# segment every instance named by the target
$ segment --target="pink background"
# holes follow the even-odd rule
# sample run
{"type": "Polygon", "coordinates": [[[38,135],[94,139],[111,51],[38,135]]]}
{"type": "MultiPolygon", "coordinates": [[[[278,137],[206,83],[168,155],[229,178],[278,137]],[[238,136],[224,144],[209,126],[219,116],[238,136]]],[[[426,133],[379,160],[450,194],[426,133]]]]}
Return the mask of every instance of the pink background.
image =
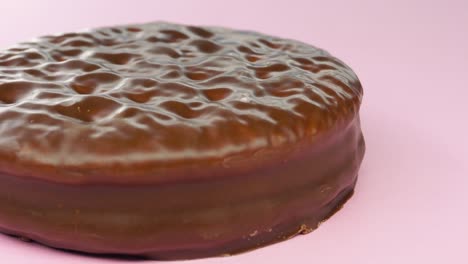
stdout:
{"type": "MultiPolygon", "coordinates": [[[[365,92],[361,113],[367,148],[355,196],[341,211],[312,234],[234,257],[205,259],[185,263],[384,263],[468,263],[467,247],[468,243],[468,110],[466,102],[468,95],[468,1],[381,1],[377,0],[359,1],[240,1],[136,1],[31,1],[13,0],[0,3],[0,48],[44,34],[71,31],[89,27],[158,20],[205,25],[218,25],[255,30],[279,36],[297,39],[325,48],[349,64],[361,79],[365,92]]],[[[0,235],[0,263],[125,263],[129,261],[93,257],[63,252],[0,235]]]]}

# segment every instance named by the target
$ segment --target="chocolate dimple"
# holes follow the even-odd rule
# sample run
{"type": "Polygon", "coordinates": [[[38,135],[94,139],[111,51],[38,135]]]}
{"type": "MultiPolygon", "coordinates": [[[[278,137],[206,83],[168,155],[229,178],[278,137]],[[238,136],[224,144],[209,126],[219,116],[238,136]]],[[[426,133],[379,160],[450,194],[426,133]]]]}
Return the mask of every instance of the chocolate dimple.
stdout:
{"type": "Polygon", "coordinates": [[[15,103],[23,97],[27,95],[33,89],[35,85],[34,84],[30,82],[20,81],[15,81],[17,82],[12,82],[0,84],[0,102],[4,103],[5,104],[10,104],[15,103]]]}
{"type": "Polygon", "coordinates": [[[223,73],[220,71],[209,70],[205,69],[205,70],[198,68],[191,67],[187,67],[186,69],[187,71],[185,74],[188,78],[197,81],[202,81],[216,76],[223,73]]]}
{"type": "Polygon", "coordinates": [[[159,55],[163,55],[168,56],[172,58],[179,58],[180,56],[180,54],[175,50],[171,48],[167,47],[163,47],[159,46],[160,47],[154,47],[148,50],[149,53],[159,55]]]}
{"type": "Polygon", "coordinates": [[[25,52],[27,53],[23,54],[24,57],[29,60],[44,59],[44,57],[40,54],[36,52],[25,52]]]}
{"type": "Polygon", "coordinates": [[[122,105],[113,100],[107,98],[95,96],[86,96],[80,98],[72,103],[68,102],[65,102],[59,105],[56,105],[53,109],[62,115],[68,117],[76,119],[82,121],[86,122],[97,121],[103,118],[112,113],[122,105]]]}
{"type": "Polygon", "coordinates": [[[199,111],[195,110],[187,104],[177,101],[168,101],[161,103],[159,106],[183,118],[190,119],[199,117],[202,113],[202,111],[199,111]]]}
{"type": "Polygon", "coordinates": [[[72,40],[62,43],[61,46],[67,46],[80,48],[85,47],[91,47],[95,44],[89,41],[83,40],[79,40],[79,39],[77,40],[72,40]]]}
{"type": "Polygon", "coordinates": [[[161,40],[169,42],[177,42],[188,38],[188,36],[181,32],[176,30],[169,30],[165,29],[167,30],[160,30],[160,34],[161,32],[163,34],[163,38],[162,36],[161,40]]]}
{"type": "Polygon", "coordinates": [[[89,73],[78,76],[74,79],[70,85],[77,93],[84,94],[89,94],[95,92],[96,88],[103,87],[107,84],[111,84],[115,83],[121,79],[121,77],[115,74],[111,73],[103,72],[98,73],[89,73]]]}
{"type": "Polygon", "coordinates": [[[146,103],[151,100],[156,96],[160,94],[161,93],[155,90],[150,90],[148,91],[137,91],[126,93],[123,95],[127,98],[135,102],[140,103],[146,103]]]}
{"type": "Polygon", "coordinates": [[[198,49],[198,50],[204,53],[214,53],[222,49],[222,47],[210,41],[206,40],[195,40],[189,43],[194,46],[198,49]]]}
{"type": "Polygon", "coordinates": [[[190,26],[188,26],[187,29],[193,33],[201,37],[205,38],[209,38],[213,36],[213,33],[212,33],[207,30],[200,27],[190,26]]]}
{"type": "Polygon", "coordinates": [[[4,60],[0,60],[0,66],[7,66],[12,67],[17,66],[22,67],[29,66],[31,67],[36,65],[39,63],[34,63],[24,57],[19,57],[17,58],[13,58],[4,60]]]}
{"type": "Polygon", "coordinates": [[[253,67],[251,68],[255,70],[255,74],[257,78],[263,79],[267,79],[272,76],[275,72],[281,72],[289,70],[290,68],[286,65],[278,63],[267,66],[263,67],[253,67]]]}
{"type": "Polygon", "coordinates": [[[71,72],[76,70],[79,71],[88,72],[100,69],[100,66],[81,60],[76,59],[72,59],[61,63],[49,63],[43,66],[42,68],[50,73],[56,73],[62,71],[71,72]]]}
{"type": "Polygon", "coordinates": [[[127,53],[108,53],[98,52],[93,55],[94,58],[102,59],[113,64],[123,65],[128,63],[131,59],[137,57],[133,54],[127,53]]]}
{"type": "Polygon", "coordinates": [[[130,27],[126,28],[127,31],[132,32],[138,32],[142,31],[142,29],[135,27],[130,27]]]}
{"type": "Polygon", "coordinates": [[[202,90],[203,95],[208,99],[212,101],[217,101],[222,100],[228,97],[232,92],[232,90],[227,88],[216,88],[212,89],[208,89],[202,90]]]}
{"type": "Polygon", "coordinates": [[[259,39],[258,41],[263,44],[267,46],[272,49],[277,49],[281,47],[281,45],[273,43],[265,39],[259,39]]]}

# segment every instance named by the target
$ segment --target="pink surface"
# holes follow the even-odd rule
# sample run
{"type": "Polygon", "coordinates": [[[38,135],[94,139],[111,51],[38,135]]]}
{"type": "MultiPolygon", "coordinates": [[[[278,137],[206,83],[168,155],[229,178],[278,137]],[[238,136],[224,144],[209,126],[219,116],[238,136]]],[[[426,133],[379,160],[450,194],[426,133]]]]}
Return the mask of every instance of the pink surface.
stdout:
{"type": "MultiPolygon", "coordinates": [[[[0,48],[41,35],[57,32],[72,31],[88,27],[160,20],[193,24],[226,26],[257,31],[300,40],[325,48],[349,64],[361,79],[365,92],[361,115],[367,146],[367,150],[355,195],[340,212],[311,234],[235,257],[205,259],[185,263],[398,263],[468,263],[466,252],[468,241],[468,108],[466,101],[468,94],[468,1],[341,1],[226,1],[28,1],[16,1],[1,2],[0,31],[0,48]]],[[[0,235],[0,263],[72,264],[77,263],[124,263],[132,261],[90,257],[55,250],[0,235]]]]}

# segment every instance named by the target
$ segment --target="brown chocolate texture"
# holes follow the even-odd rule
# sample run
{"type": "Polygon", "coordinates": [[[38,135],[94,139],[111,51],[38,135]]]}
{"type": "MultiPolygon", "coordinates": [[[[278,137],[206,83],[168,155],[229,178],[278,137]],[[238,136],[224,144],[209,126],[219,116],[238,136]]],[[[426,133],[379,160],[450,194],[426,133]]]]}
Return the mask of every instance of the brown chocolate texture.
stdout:
{"type": "Polygon", "coordinates": [[[16,46],[0,53],[0,231],[27,237],[51,246],[94,253],[133,254],[162,259],[194,258],[236,253],[269,244],[312,229],[338,209],[352,193],[364,151],[358,113],[362,96],[362,88],[356,75],[344,63],[322,50],[300,42],[250,32],[211,27],[195,27],[164,23],[147,24],[94,29],[90,31],[43,37],[16,46]]]}

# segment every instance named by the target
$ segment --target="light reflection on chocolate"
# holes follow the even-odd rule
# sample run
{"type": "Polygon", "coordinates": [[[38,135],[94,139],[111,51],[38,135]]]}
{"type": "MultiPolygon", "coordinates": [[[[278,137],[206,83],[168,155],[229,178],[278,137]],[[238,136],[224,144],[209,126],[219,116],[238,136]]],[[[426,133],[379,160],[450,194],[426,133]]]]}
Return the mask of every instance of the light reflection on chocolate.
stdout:
{"type": "Polygon", "coordinates": [[[250,32],[211,27],[196,27],[165,23],[146,24],[95,29],[91,31],[43,37],[0,52],[0,187],[0,230],[30,238],[51,246],[96,253],[133,254],[165,259],[202,257],[234,253],[269,244],[315,228],[319,222],[330,216],[352,193],[364,149],[358,113],[363,92],[359,80],[349,67],[324,51],[300,42],[250,32]],[[41,217],[29,214],[38,211],[41,217]]]}

